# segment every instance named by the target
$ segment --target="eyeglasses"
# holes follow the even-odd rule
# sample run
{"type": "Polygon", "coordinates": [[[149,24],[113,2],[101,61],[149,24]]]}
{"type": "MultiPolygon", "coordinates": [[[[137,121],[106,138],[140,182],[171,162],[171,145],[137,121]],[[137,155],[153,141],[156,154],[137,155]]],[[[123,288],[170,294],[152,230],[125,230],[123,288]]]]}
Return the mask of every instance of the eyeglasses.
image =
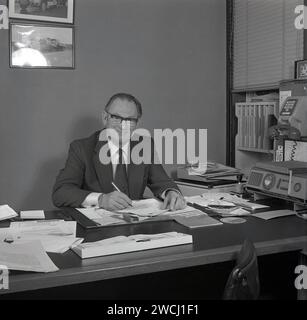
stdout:
{"type": "Polygon", "coordinates": [[[120,124],[123,122],[121,121],[126,121],[130,122],[131,125],[136,125],[138,121],[138,118],[133,118],[127,117],[127,118],[112,114],[106,111],[107,113],[113,121],[115,123],[120,124]]]}

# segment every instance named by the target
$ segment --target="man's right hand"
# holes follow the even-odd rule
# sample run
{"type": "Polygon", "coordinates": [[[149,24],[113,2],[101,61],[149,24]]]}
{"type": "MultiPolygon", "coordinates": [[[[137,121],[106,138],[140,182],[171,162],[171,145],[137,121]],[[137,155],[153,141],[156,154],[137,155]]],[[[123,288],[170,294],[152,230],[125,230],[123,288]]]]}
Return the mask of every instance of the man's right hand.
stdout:
{"type": "Polygon", "coordinates": [[[123,193],[118,191],[116,191],[109,193],[100,195],[98,199],[98,206],[101,208],[112,211],[115,211],[127,208],[128,206],[132,205],[132,201],[131,200],[127,195],[123,193]]]}

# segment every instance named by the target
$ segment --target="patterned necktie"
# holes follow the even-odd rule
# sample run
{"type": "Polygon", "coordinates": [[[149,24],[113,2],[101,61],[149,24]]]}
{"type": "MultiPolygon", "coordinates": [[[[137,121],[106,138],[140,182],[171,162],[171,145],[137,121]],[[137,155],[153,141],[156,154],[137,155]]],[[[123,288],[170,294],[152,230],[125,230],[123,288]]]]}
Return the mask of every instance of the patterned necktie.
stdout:
{"type": "Polygon", "coordinates": [[[114,182],[117,187],[118,187],[120,191],[124,193],[129,197],[129,193],[128,180],[127,174],[126,165],[123,158],[123,152],[122,148],[119,148],[118,153],[119,151],[119,159],[118,163],[116,167],[114,182]]]}

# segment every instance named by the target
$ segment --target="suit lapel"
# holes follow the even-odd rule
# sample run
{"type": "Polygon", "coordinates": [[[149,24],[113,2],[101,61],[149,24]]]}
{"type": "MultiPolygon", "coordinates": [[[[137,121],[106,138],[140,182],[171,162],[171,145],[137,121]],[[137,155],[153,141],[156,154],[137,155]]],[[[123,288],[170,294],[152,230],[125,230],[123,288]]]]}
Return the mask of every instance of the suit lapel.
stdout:
{"type": "MultiPolygon", "coordinates": [[[[114,189],[111,183],[112,183],[113,179],[113,170],[111,161],[110,160],[108,164],[103,164],[100,160],[100,155],[101,157],[103,153],[102,151],[108,149],[104,149],[107,147],[107,141],[105,133],[104,129],[98,137],[96,146],[94,150],[93,161],[94,166],[101,189],[103,193],[108,193],[114,191],[114,189]]],[[[107,156],[109,157],[110,156],[109,149],[108,152],[107,156]]]]}

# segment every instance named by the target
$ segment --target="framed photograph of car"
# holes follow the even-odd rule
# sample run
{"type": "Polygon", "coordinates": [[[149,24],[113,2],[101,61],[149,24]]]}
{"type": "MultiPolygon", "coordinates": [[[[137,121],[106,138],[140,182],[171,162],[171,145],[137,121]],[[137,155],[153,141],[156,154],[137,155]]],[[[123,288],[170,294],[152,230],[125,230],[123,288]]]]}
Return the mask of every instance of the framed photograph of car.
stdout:
{"type": "Polygon", "coordinates": [[[295,79],[307,79],[307,60],[298,60],[300,61],[295,61],[295,79]]]}
{"type": "Polygon", "coordinates": [[[46,21],[62,23],[68,23],[72,24],[74,21],[74,0],[9,0],[9,17],[12,18],[32,20],[46,21]]]}
{"type": "Polygon", "coordinates": [[[26,24],[10,23],[10,67],[17,68],[49,68],[74,69],[74,28],[70,26],[51,24],[26,24]]]}

